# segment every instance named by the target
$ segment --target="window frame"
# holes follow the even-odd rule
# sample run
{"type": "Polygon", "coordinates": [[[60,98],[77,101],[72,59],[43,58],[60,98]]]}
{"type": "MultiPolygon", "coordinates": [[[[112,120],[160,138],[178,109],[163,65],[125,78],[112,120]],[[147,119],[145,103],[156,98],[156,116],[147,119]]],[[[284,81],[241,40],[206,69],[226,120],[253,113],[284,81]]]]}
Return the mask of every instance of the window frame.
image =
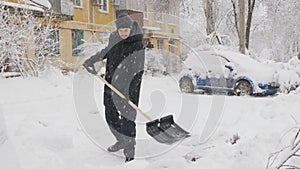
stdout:
{"type": "Polygon", "coordinates": [[[164,50],[164,39],[162,39],[158,38],[157,41],[157,49],[160,50],[164,50]],[[160,44],[160,42],[161,42],[161,43],[160,44]]]}
{"type": "Polygon", "coordinates": [[[83,1],[81,0],[72,0],[75,8],[83,8],[83,1]],[[75,1],[79,1],[80,3],[80,5],[75,4],[75,1]]]}
{"type": "Polygon", "coordinates": [[[72,56],[80,56],[80,53],[84,51],[84,49],[82,50],[77,49],[78,47],[79,46],[84,44],[84,31],[82,30],[77,29],[73,29],[71,30],[72,46],[72,56]],[[73,31],[75,34],[75,39],[73,37],[73,31]],[[75,40],[75,48],[73,45],[74,45],[73,40],[75,40]],[[81,37],[80,42],[78,38],[81,36],[82,38],[81,37]]]}
{"type": "Polygon", "coordinates": [[[168,42],[169,50],[169,52],[174,53],[175,53],[175,40],[174,39],[170,39],[168,42]]]}
{"type": "Polygon", "coordinates": [[[149,19],[148,16],[149,18],[148,13],[148,5],[146,4],[144,4],[143,13],[143,19],[148,20],[149,19]]]}
{"type": "Polygon", "coordinates": [[[170,8],[168,12],[168,24],[172,25],[176,25],[176,16],[177,18],[175,10],[172,8],[170,8]]]}
{"type": "Polygon", "coordinates": [[[100,0],[98,1],[103,1],[103,5],[105,1],[106,3],[106,10],[103,9],[104,5],[103,6],[101,5],[98,6],[99,11],[102,13],[109,13],[109,1],[107,0],[100,0]],[[101,9],[101,7],[102,7],[102,8],[101,9]]]}
{"type": "Polygon", "coordinates": [[[155,19],[157,23],[163,23],[164,21],[164,17],[163,13],[157,12],[155,14],[155,19]],[[158,17],[158,13],[160,16],[161,17],[158,17]]]}

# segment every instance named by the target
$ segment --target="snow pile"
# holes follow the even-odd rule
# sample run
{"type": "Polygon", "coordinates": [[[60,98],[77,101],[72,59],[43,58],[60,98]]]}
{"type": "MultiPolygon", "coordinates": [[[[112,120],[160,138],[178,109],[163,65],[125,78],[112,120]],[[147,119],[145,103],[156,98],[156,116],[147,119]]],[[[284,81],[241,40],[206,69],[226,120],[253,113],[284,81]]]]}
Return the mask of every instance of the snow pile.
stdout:
{"type": "Polygon", "coordinates": [[[267,64],[270,65],[275,69],[278,80],[281,85],[281,91],[287,93],[294,90],[299,87],[300,81],[300,61],[296,56],[294,57],[286,63],[280,62],[276,62],[266,61],[267,64]]]}
{"type": "Polygon", "coordinates": [[[280,87],[281,91],[287,93],[294,90],[299,86],[300,82],[300,78],[299,76],[294,70],[282,69],[277,72],[276,75],[278,77],[278,81],[281,86],[280,87]]]}
{"type": "Polygon", "coordinates": [[[296,57],[292,57],[289,61],[288,64],[290,69],[292,69],[296,71],[299,76],[300,76],[300,58],[297,57],[299,56],[294,56],[296,57]]]}

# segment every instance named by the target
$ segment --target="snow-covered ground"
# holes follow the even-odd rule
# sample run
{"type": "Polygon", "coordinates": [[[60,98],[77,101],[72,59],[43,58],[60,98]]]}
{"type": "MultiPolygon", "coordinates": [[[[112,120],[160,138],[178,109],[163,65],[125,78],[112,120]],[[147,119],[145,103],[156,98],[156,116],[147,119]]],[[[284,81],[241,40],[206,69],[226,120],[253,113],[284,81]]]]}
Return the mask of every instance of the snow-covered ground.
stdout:
{"type": "MultiPolygon", "coordinates": [[[[266,168],[269,155],[289,144],[295,133],[291,128],[299,125],[300,117],[299,103],[300,95],[295,92],[288,94],[280,94],[274,97],[243,97],[218,95],[184,94],[179,91],[176,76],[160,76],[156,77],[144,76],[143,81],[140,108],[147,112],[151,117],[156,118],[169,114],[173,114],[177,123],[187,130],[191,131],[192,136],[176,145],[168,146],[159,144],[146,134],[144,125],[146,121],[142,116],[138,115],[137,122],[137,132],[136,160],[125,164],[122,152],[113,154],[105,151],[106,147],[115,142],[107,127],[103,117],[102,95],[103,85],[98,79],[94,78],[86,72],[79,72],[74,75],[63,76],[58,71],[50,70],[37,78],[28,78],[0,79],[0,162],[1,168],[10,169],[106,169],[114,168],[119,169],[135,168],[140,169],[197,169],[201,168],[212,169],[262,169],[266,168]],[[236,136],[240,137],[235,144],[231,144],[236,136]]],[[[299,158],[292,161],[300,166],[299,158]]]]}

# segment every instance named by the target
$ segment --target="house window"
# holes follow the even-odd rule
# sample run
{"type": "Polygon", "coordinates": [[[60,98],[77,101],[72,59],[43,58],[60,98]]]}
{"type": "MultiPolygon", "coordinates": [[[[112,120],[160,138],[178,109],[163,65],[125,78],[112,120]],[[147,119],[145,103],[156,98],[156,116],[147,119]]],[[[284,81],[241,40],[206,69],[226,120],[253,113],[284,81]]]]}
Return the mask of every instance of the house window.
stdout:
{"type": "Polygon", "coordinates": [[[72,55],[75,56],[79,56],[81,52],[83,52],[84,37],[84,33],[83,30],[72,30],[72,55]]]}
{"type": "Polygon", "coordinates": [[[169,52],[174,53],[175,52],[174,48],[175,46],[175,42],[172,38],[169,42],[169,52]]]}
{"type": "Polygon", "coordinates": [[[99,9],[102,13],[103,12],[107,13],[108,11],[108,0],[97,0],[99,5],[99,9]]]}
{"type": "Polygon", "coordinates": [[[148,8],[146,4],[145,3],[143,13],[144,19],[148,19],[148,8]]]}
{"type": "Polygon", "coordinates": [[[73,3],[75,7],[82,7],[82,0],[72,0],[73,3]]]}
{"type": "Polygon", "coordinates": [[[172,8],[169,9],[168,22],[170,24],[176,24],[176,14],[174,9],[172,8]]]}
{"type": "Polygon", "coordinates": [[[156,13],[155,14],[155,20],[158,22],[163,22],[163,14],[158,12],[156,13]]]}
{"type": "Polygon", "coordinates": [[[158,50],[163,49],[164,44],[164,40],[162,39],[158,39],[157,42],[157,49],[160,49],[158,50]]]}
{"type": "Polygon", "coordinates": [[[60,54],[60,44],[59,40],[60,42],[59,35],[59,30],[55,30],[51,32],[50,37],[50,55],[52,55],[56,56],[60,54]]]}
{"type": "MultiPolygon", "coordinates": [[[[126,8],[129,9],[136,11],[142,12],[143,10],[144,3],[140,0],[126,0],[126,2],[125,2],[126,4],[126,8]]],[[[124,1],[125,1],[125,0],[122,0],[124,1]]]]}

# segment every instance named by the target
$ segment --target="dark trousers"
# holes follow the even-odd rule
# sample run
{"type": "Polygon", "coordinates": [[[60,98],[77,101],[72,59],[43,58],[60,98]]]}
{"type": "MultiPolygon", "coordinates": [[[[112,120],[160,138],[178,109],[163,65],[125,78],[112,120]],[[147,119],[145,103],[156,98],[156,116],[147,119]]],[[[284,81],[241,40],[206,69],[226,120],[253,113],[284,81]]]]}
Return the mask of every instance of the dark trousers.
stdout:
{"type": "Polygon", "coordinates": [[[116,140],[124,145],[124,155],[127,157],[134,157],[134,147],[136,143],[135,139],[136,137],[136,126],[135,122],[136,116],[136,111],[133,109],[127,104],[121,103],[124,104],[119,112],[116,106],[106,106],[105,109],[105,115],[107,123],[113,135],[115,136],[116,140]]]}

